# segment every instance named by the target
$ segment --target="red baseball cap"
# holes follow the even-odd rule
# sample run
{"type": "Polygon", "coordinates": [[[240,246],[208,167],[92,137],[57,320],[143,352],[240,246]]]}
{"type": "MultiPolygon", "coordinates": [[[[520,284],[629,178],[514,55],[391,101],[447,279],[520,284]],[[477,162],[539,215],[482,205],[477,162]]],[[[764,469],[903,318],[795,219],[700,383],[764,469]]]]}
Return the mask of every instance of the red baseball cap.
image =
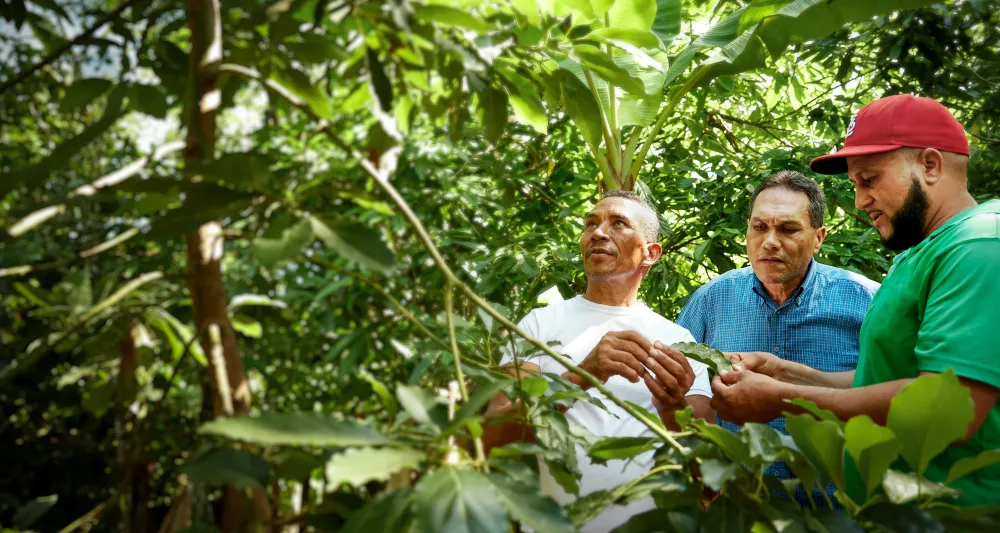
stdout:
{"type": "Polygon", "coordinates": [[[907,95],[893,95],[871,102],[860,110],[852,119],[848,127],[843,148],[837,152],[815,158],[810,163],[810,169],[821,174],[841,174],[847,172],[846,157],[883,153],[904,147],[933,148],[942,151],[969,155],[969,145],[963,127],[943,105],[930,98],[907,95]]]}

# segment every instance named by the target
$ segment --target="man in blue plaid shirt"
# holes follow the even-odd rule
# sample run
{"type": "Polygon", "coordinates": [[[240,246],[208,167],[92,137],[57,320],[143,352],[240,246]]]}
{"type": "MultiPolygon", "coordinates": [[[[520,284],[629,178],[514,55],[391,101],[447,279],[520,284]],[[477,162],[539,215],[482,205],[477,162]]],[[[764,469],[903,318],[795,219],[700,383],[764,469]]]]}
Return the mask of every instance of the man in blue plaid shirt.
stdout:
{"type": "MultiPolygon", "coordinates": [[[[727,272],[703,286],[692,295],[676,322],[690,331],[696,340],[725,352],[765,352],[827,372],[854,371],[858,361],[860,328],[870,302],[879,284],[858,274],[818,263],[813,258],[820,248],[826,233],[823,223],[826,198],[816,182],[798,172],[783,171],[766,178],[753,192],[746,241],[751,266],[727,272]]],[[[785,463],[776,463],[765,472],[782,480],[794,477],[785,463]]],[[[768,425],[785,434],[785,418],[777,418],[768,425]]],[[[809,504],[805,492],[800,485],[794,497],[803,504],[809,504]]],[[[718,423],[732,432],[740,427],[719,417],[718,423]]],[[[827,499],[815,488],[813,500],[819,505],[827,499]]],[[[832,497],[833,484],[827,490],[832,497]]]]}

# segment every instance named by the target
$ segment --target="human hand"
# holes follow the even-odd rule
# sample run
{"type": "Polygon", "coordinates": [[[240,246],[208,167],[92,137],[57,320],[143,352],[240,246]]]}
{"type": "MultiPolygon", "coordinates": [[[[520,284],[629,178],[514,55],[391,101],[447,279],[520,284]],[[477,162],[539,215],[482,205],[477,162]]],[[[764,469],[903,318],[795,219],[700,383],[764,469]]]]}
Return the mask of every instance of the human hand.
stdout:
{"type": "Polygon", "coordinates": [[[649,349],[649,355],[644,364],[651,371],[643,375],[643,379],[653,398],[653,405],[659,411],[675,411],[686,407],[685,397],[694,382],[695,376],[688,360],[681,352],[658,341],[649,349]]]}
{"type": "Polygon", "coordinates": [[[750,371],[780,380],[782,374],[786,369],[788,362],[768,352],[727,352],[723,354],[729,359],[733,366],[734,372],[738,372],[742,370],[750,371]]]}
{"type": "MultiPolygon", "coordinates": [[[[604,383],[612,376],[616,375],[621,376],[633,383],[638,383],[643,375],[648,373],[643,364],[648,358],[652,344],[635,330],[617,332],[609,332],[604,335],[597,345],[578,366],[588,372],[604,383]]],[[[588,388],[590,384],[585,384],[583,388],[588,388]]]]}
{"type": "Polygon", "coordinates": [[[718,417],[738,424],[749,422],[765,423],[781,416],[784,407],[780,392],[780,382],[766,375],[751,371],[743,370],[716,375],[712,382],[713,397],[710,404],[717,413],[718,417]]]}

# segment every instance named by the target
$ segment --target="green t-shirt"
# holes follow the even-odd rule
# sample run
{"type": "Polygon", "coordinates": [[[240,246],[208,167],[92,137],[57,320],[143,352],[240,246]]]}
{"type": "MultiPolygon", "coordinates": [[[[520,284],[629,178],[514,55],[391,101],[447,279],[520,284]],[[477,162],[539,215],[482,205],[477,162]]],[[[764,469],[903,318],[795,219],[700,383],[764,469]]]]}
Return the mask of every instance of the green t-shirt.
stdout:
{"type": "MultiPolygon", "coordinates": [[[[852,387],[859,387],[918,376],[920,372],[943,372],[950,368],[959,376],[1000,388],[1000,200],[992,200],[959,213],[917,245],[899,254],[871,303],[860,332],[860,356],[852,387]]],[[[930,463],[925,476],[932,480],[943,482],[952,464],[962,458],[976,455],[983,450],[1000,448],[1000,405],[998,401],[976,434],[965,444],[950,447],[930,463]]],[[[956,481],[951,486],[962,491],[958,505],[1000,504],[1000,465],[995,465],[956,481]]],[[[851,498],[864,494],[860,484],[852,483],[851,498]]],[[[857,475],[848,475],[855,481],[861,482],[857,475]]]]}

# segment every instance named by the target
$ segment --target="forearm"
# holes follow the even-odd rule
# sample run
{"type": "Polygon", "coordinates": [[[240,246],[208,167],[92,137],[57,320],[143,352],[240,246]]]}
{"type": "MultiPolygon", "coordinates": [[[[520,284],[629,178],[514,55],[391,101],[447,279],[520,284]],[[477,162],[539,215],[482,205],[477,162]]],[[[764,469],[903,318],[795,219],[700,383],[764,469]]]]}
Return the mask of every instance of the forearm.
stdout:
{"type": "MultiPolygon", "coordinates": [[[[699,394],[684,397],[687,406],[691,406],[693,410],[693,418],[702,419],[712,424],[717,424],[715,412],[711,407],[709,398],[699,394]]],[[[658,410],[658,414],[665,427],[671,431],[680,431],[682,429],[676,421],[676,410],[663,409],[665,410],[658,410]]]]}
{"type": "Polygon", "coordinates": [[[515,442],[535,442],[535,437],[532,427],[526,422],[523,406],[520,399],[513,403],[505,397],[501,401],[495,398],[491,403],[486,413],[486,418],[483,428],[482,439],[485,451],[488,455],[491,449],[515,442]]]}
{"type": "MultiPolygon", "coordinates": [[[[789,400],[800,398],[814,402],[821,408],[831,411],[843,421],[858,415],[867,415],[878,424],[885,425],[891,401],[897,392],[913,380],[904,379],[857,388],[839,388],[789,383],[782,383],[779,389],[780,400],[789,400]]],[[[786,411],[803,414],[803,409],[787,403],[786,411]]]]}
{"type": "Polygon", "coordinates": [[[842,389],[850,389],[853,381],[855,371],[833,372],[824,372],[802,364],[796,363],[788,363],[779,375],[774,377],[779,380],[791,384],[825,388],[842,389]]]}

